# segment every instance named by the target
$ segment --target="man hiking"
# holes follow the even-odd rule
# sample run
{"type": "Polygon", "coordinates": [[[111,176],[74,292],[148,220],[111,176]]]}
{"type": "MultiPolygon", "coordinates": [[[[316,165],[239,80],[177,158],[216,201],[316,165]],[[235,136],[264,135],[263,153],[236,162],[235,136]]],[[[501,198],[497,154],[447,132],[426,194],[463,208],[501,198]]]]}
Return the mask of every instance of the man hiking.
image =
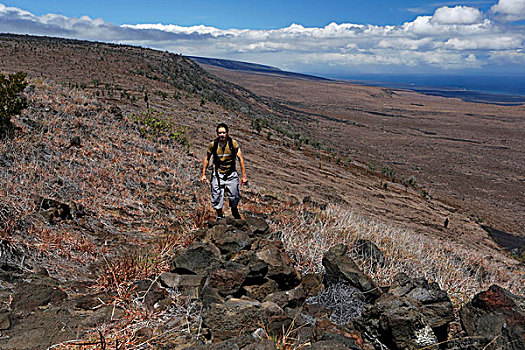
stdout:
{"type": "Polygon", "coordinates": [[[229,203],[233,217],[237,220],[241,218],[237,207],[240,200],[239,185],[239,176],[235,168],[237,156],[239,159],[242,173],[241,186],[248,182],[245,169],[244,160],[238,143],[229,136],[228,126],[224,123],[219,123],[216,128],[218,137],[210,143],[207,149],[207,154],[203,162],[201,182],[206,184],[206,172],[211,156],[213,156],[214,169],[212,174],[211,185],[211,203],[217,214],[217,220],[224,218],[223,209],[225,191],[228,193],[229,203]]]}

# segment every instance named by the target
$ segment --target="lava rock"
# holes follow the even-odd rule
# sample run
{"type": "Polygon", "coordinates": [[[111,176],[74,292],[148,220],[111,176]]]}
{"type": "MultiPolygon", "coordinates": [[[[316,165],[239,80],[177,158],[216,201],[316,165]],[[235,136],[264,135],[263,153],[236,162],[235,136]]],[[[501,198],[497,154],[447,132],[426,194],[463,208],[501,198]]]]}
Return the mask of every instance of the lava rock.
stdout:
{"type": "Polygon", "coordinates": [[[167,272],[160,275],[159,280],[162,286],[174,289],[192,300],[196,300],[201,298],[201,293],[207,278],[207,275],[182,275],[174,273],[167,272]]]}
{"type": "Polygon", "coordinates": [[[405,273],[400,273],[394,277],[393,283],[388,292],[397,296],[409,297],[416,300],[422,304],[419,310],[424,316],[426,324],[430,326],[440,342],[446,341],[448,336],[449,324],[455,320],[453,304],[445,291],[440,289],[439,285],[435,282],[431,283],[422,278],[410,279],[405,273]]]}
{"type": "Polygon", "coordinates": [[[147,279],[135,282],[133,291],[135,294],[135,300],[143,302],[149,309],[154,309],[156,303],[168,297],[168,294],[165,289],[161,288],[156,281],[152,281],[147,279]]]}
{"type": "Polygon", "coordinates": [[[269,226],[265,219],[262,217],[258,216],[255,214],[249,213],[251,214],[245,214],[246,219],[246,222],[250,229],[253,234],[259,237],[263,237],[263,238],[267,235],[269,230],[269,226]]]}
{"type": "Polygon", "coordinates": [[[13,310],[17,313],[21,313],[26,314],[31,312],[35,309],[50,304],[58,304],[67,299],[67,295],[57,284],[50,281],[38,281],[29,283],[24,282],[20,283],[16,286],[16,291],[11,305],[13,310]]]}
{"type": "Polygon", "coordinates": [[[264,301],[269,301],[274,303],[278,305],[283,309],[287,307],[294,308],[300,307],[304,302],[306,298],[306,294],[301,286],[299,286],[291,290],[277,292],[267,295],[264,299],[264,301]]]}
{"type": "Polygon", "coordinates": [[[172,260],[170,272],[184,274],[206,275],[213,270],[218,267],[223,263],[219,249],[214,245],[210,243],[205,243],[195,242],[185,249],[173,260],[172,260]]]}
{"type": "Polygon", "coordinates": [[[279,287],[277,283],[273,280],[267,280],[266,282],[260,285],[252,285],[244,286],[243,288],[247,297],[255,300],[262,301],[266,298],[267,294],[268,295],[279,291],[279,287]]]}
{"type": "Polygon", "coordinates": [[[485,348],[488,343],[492,343],[493,348],[519,350],[525,349],[525,298],[514,295],[503,288],[493,284],[488,290],[478,294],[460,310],[460,318],[462,326],[468,336],[477,340],[479,348],[485,348]]]}
{"type": "Polygon", "coordinates": [[[220,252],[228,259],[234,254],[244,250],[249,250],[255,239],[251,233],[247,225],[216,225],[209,230],[206,237],[205,242],[208,241],[212,243],[219,248],[220,252]]]}
{"type": "Polygon", "coordinates": [[[322,263],[325,268],[326,274],[325,276],[327,283],[337,283],[341,281],[345,281],[365,294],[366,297],[371,300],[377,299],[381,294],[381,292],[371,279],[370,277],[364,274],[347,254],[348,249],[344,244],[339,244],[334,246],[327,252],[323,255],[322,263]]]}
{"type": "Polygon", "coordinates": [[[282,242],[272,241],[261,242],[256,251],[256,257],[268,265],[268,271],[266,278],[275,280],[278,284],[281,290],[287,290],[296,286],[300,283],[301,279],[300,274],[296,271],[292,260],[283,248],[282,242]]]}
{"type": "Polygon", "coordinates": [[[309,273],[311,274],[307,274],[302,277],[301,285],[305,291],[308,296],[314,296],[319,294],[322,290],[322,275],[318,273],[309,273]]]}
{"type": "Polygon", "coordinates": [[[263,284],[268,280],[264,277],[268,274],[269,267],[268,263],[262,260],[257,257],[254,251],[244,251],[232,257],[231,261],[239,263],[247,267],[249,271],[246,277],[246,284],[248,285],[263,284]]]}
{"type": "Polygon", "coordinates": [[[263,324],[267,321],[268,315],[261,303],[256,301],[232,298],[221,304],[212,304],[209,309],[203,311],[203,321],[206,327],[209,328],[212,334],[212,341],[215,342],[227,340],[243,334],[251,334],[263,324]]]}
{"type": "Polygon", "coordinates": [[[214,270],[210,272],[209,279],[209,286],[217,290],[221,296],[234,295],[237,293],[245,281],[247,275],[249,271],[248,268],[238,263],[232,262],[226,262],[223,266],[214,270]]]}

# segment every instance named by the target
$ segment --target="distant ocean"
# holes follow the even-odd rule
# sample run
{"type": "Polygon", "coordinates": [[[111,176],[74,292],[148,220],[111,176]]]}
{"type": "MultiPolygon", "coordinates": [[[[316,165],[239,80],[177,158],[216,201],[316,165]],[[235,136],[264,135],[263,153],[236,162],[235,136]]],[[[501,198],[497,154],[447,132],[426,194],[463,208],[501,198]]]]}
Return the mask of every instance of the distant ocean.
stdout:
{"type": "Polygon", "coordinates": [[[424,75],[368,74],[361,74],[342,77],[330,77],[336,79],[349,81],[356,83],[369,85],[412,90],[426,94],[439,96],[459,98],[470,102],[489,103],[494,103],[508,105],[516,105],[525,104],[525,76],[498,76],[424,75]]]}

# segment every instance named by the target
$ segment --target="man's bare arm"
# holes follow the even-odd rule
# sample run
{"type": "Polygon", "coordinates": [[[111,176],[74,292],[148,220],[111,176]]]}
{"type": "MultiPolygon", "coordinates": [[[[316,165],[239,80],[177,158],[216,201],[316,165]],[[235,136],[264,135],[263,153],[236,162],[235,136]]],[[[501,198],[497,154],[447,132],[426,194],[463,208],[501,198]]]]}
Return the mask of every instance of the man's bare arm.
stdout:
{"type": "Polygon", "coordinates": [[[237,152],[237,156],[238,156],[241,167],[242,174],[241,183],[242,185],[247,183],[248,181],[248,179],[246,175],[245,165],[243,156],[240,147],[237,152]]]}
{"type": "Polygon", "coordinates": [[[202,171],[201,182],[205,184],[207,182],[206,175],[206,170],[208,166],[209,162],[210,159],[212,154],[211,153],[207,153],[207,154],[203,161],[203,167],[202,171]]]}

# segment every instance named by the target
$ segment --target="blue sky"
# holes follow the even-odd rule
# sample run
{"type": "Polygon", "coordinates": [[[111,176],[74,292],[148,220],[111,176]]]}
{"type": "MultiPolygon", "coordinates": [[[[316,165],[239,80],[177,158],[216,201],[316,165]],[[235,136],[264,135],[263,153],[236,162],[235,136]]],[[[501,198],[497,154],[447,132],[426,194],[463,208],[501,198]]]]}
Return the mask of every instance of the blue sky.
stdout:
{"type": "Polygon", "coordinates": [[[243,1],[225,0],[219,1],[199,0],[187,1],[150,0],[84,1],[40,0],[14,1],[0,0],[0,32],[54,36],[139,45],[190,55],[234,59],[276,66],[282,69],[335,76],[356,73],[382,73],[497,74],[525,74],[525,0],[401,1],[370,0],[366,1],[343,0],[243,1]]]}
{"type": "Polygon", "coordinates": [[[69,17],[79,17],[86,15],[92,18],[100,18],[117,25],[136,23],[152,23],[175,24],[186,26],[203,24],[223,29],[235,28],[258,29],[275,29],[298,23],[307,26],[323,26],[333,22],[341,23],[346,22],[361,24],[394,25],[413,20],[418,15],[432,15],[437,8],[444,6],[452,7],[459,5],[471,6],[487,11],[496,1],[480,0],[450,1],[393,0],[391,1],[379,0],[357,1],[353,0],[292,0],[260,0],[250,1],[228,0],[217,1],[205,0],[155,0],[151,1],[127,0],[115,0],[111,1],[95,0],[88,1],[40,0],[27,0],[25,1],[1,1],[4,5],[22,8],[39,16],[50,13],[60,14],[69,17]]]}

